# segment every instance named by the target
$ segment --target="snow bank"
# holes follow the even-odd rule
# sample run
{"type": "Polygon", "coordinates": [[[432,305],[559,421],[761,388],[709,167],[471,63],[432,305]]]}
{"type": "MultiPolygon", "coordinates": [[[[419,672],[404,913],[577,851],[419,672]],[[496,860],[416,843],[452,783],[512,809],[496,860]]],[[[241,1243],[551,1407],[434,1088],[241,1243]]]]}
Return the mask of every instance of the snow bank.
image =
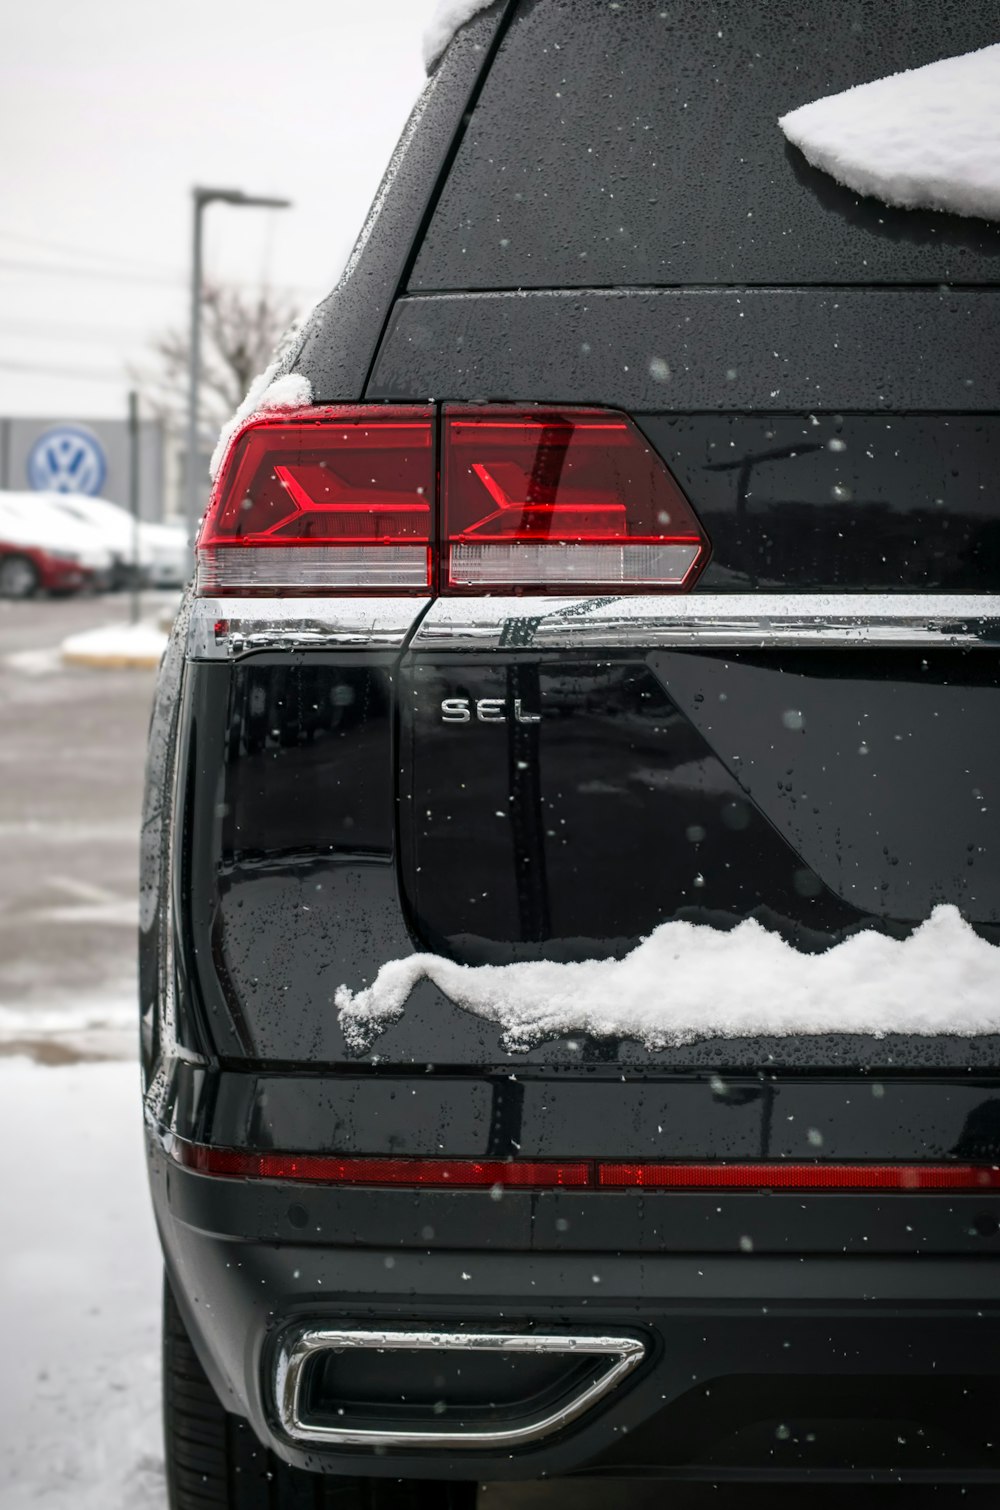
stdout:
{"type": "Polygon", "coordinates": [[[145,1179],[138,1070],[135,1063],[43,1068],[18,1059],[0,1059],[0,1138],[11,1155],[4,1163],[4,1202],[8,1215],[0,1248],[0,1314],[7,1380],[0,1423],[0,1502],[5,1510],[166,1510],[158,1377],[160,1258],[145,1179]]]}
{"type": "Polygon", "coordinates": [[[951,211],[966,216],[1000,219],[1000,43],[897,74],[809,103],[783,116],[778,123],[788,139],[803,152],[807,160],[859,194],[874,196],[893,206],[951,211]]]}
{"type": "Polygon", "coordinates": [[[459,28],[481,11],[487,9],[494,0],[440,0],[428,24],[423,37],[423,58],[426,70],[430,73],[459,28]]]}
{"type": "Polygon", "coordinates": [[[168,635],[156,625],[145,623],[130,625],[113,625],[83,632],[69,637],[62,642],[61,654],[64,664],[116,667],[156,667],[167,644],[168,635]]]}
{"type": "Polygon", "coordinates": [[[135,1062],[139,1050],[138,983],[122,980],[110,984],[99,998],[83,999],[42,1007],[25,1004],[0,1004],[0,1062],[12,1055],[27,1057],[43,1064],[65,1064],[86,1061],[126,1060],[135,1062]]]}
{"type": "Polygon", "coordinates": [[[334,995],[345,1037],[353,1048],[362,1049],[402,1014],[409,993],[420,979],[429,979],[457,1003],[501,1026],[506,1048],[523,1050],[545,1037],[573,1032],[633,1039],[653,1050],[711,1038],[832,1033],[882,1036],[892,1032],[971,1035],[1000,1031],[1000,949],[980,939],[953,906],[940,906],[904,942],[866,930],[820,954],[802,954],[752,919],[727,932],[679,921],[663,924],[624,959],[562,964],[543,962],[469,968],[427,953],[385,964],[370,988],[354,993],[342,985],[334,995]]]}

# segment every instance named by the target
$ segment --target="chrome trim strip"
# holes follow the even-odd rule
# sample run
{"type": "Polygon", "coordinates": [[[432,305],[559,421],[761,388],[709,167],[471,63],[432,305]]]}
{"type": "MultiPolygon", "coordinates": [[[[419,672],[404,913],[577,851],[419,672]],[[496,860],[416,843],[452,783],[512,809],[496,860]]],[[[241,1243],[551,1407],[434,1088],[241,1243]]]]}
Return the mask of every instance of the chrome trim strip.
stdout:
{"type": "Polygon", "coordinates": [[[434,1448],[505,1448],[535,1442],[554,1433],[582,1415],[619,1384],[644,1358],[647,1346],[638,1339],[630,1336],[529,1333],[449,1332],[425,1330],[381,1330],[308,1328],[291,1332],[282,1343],[275,1369],[275,1399],[281,1427],[291,1440],[345,1447],[354,1446],[413,1449],[434,1448]],[[382,1351],[437,1351],[443,1348],[476,1352],[539,1353],[610,1358],[612,1364],[560,1406],[545,1415],[515,1427],[471,1430],[417,1430],[353,1428],[310,1423],[302,1418],[302,1394],[306,1367],[310,1359],[323,1351],[359,1349],[382,1351]]]}
{"type": "Polygon", "coordinates": [[[424,597],[223,597],[194,598],[188,631],[187,660],[229,660],[257,651],[272,649],[401,649],[431,599],[424,597]]]}
{"type": "Polygon", "coordinates": [[[905,647],[974,646],[1000,648],[1000,594],[713,594],[563,597],[549,596],[473,596],[432,599],[416,597],[213,597],[193,600],[186,651],[189,660],[226,660],[267,649],[404,649],[448,650],[782,646],[875,645],[905,647]]]}
{"type": "Polygon", "coordinates": [[[1000,646],[1000,595],[888,594],[705,594],[588,597],[459,597],[436,599],[417,627],[410,645],[414,649],[616,648],[862,645],[918,647],[947,645],[1000,646]]]}

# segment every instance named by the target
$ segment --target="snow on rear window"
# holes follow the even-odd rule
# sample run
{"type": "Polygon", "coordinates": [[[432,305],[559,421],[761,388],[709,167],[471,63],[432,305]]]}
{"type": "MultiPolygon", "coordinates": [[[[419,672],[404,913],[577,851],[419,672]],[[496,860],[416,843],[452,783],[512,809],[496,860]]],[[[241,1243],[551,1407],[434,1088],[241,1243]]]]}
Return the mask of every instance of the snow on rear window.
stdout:
{"type": "Polygon", "coordinates": [[[481,11],[487,9],[494,0],[440,0],[423,36],[423,59],[427,73],[431,72],[459,28],[481,11]]]}
{"type": "Polygon", "coordinates": [[[811,164],[859,194],[873,196],[888,204],[911,209],[933,209],[1000,221],[1000,43],[883,78],[812,102],[781,117],[778,125],[811,164]]]}
{"type": "Polygon", "coordinates": [[[334,996],[345,1038],[352,1048],[364,1049],[401,1014],[416,983],[428,978],[456,1003],[500,1026],[506,1049],[523,1050],[548,1037],[575,1033],[631,1039],[655,1050],[715,1038],[833,1033],[883,1036],[887,1033],[976,1035],[1000,1031],[1000,949],[979,938],[954,906],[940,906],[903,942],[865,930],[820,954],[803,954],[750,918],[729,932],[685,922],[664,923],[622,960],[605,959],[574,963],[528,962],[499,966],[464,966],[435,955],[421,954],[384,964],[371,986],[356,993],[342,985],[334,996]]]}

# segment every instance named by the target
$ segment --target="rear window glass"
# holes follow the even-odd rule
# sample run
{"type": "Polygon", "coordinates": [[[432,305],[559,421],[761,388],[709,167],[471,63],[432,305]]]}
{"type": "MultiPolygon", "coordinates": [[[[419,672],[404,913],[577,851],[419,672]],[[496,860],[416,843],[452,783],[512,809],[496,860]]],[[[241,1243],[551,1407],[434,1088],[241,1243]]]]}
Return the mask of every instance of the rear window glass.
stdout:
{"type": "Polygon", "coordinates": [[[801,104],[886,75],[1000,41],[1000,0],[730,0],[521,0],[468,126],[419,254],[410,287],[417,290],[534,287],[851,283],[975,283],[1000,281],[1000,225],[941,213],[894,209],[858,196],[808,164],[777,127],[777,117],[801,104]]]}

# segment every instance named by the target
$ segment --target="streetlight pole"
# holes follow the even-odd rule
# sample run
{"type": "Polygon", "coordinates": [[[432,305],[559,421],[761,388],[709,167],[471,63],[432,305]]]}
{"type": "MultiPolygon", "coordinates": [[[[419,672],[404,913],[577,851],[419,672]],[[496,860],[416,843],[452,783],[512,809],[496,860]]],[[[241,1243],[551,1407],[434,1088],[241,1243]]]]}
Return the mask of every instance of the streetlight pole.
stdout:
{"type": "Polygon", "coordinates": [[[131,599],[130,622],[137,625],[141,615],[141,588],[139,540],[139,524],[140,502],[139,494],[140,440],[138,394],[134,389],[128,393],[129,481],[129,502],[132,524],[131,555],[131,599]]]}
{"type": "Polygon", "coordinates": [[[245,207],[288,208],[292,201],[280,198],[247,195],[240,190],[196,187],[192,190],[193,212],[189,362],[189,380],[187,430],[186,510],[189,541],[193,545],[200,517],[199,434],[199,397],[201,358],[202,241],[202,218],[205,207],[214,201],[245,207]]]}

